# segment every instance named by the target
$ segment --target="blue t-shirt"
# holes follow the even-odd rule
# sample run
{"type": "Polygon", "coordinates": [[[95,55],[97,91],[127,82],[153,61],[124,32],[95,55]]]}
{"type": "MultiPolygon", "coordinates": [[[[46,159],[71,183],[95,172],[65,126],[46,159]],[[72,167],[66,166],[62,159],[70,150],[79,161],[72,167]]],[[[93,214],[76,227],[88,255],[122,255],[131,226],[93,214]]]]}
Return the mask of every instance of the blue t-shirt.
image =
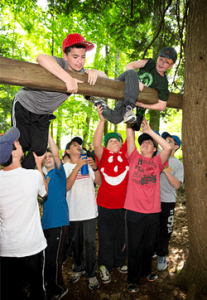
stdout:
{"type": "Polygon", "coordinates": [[[62,163],[61,164],[59,171],[56,166],[45,176],[46,182],[49,182],[48,187],[48,195],[46,200],[43,205],[43,209],[42,224],[43,230],[53,228],[69,225],[69,214],[68,205],[66,199],[66,175],[62,163]]]}

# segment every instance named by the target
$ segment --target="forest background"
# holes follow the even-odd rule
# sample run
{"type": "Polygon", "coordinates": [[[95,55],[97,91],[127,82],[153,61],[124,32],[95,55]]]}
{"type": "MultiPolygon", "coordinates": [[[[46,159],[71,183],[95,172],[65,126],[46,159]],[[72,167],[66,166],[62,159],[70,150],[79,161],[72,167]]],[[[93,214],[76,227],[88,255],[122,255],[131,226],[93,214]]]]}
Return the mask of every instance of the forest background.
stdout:
{"type": "MultiPolygon", "coordinates": [[[[207,294],[207,204],[207,157],[206,153],[207,145],[207,24],[207,0],[201,0],[94,0],[80,0],[44,1],[47,5],[43,7],[34,0],[0,0],[0,56],[34,62],[39,53],[62,56],[62,40],[70,33],[80,33],[88,40],[97,45],[94,53],[89,52],[86,67],[102,70],[112,79],[117,78],[120,73],[124,71],[128,62],[149,57],[156,58],[163,46],[174,46],[178,52],[178,60],[174,68],[168,73],[170,84],[170,91],[174,93],[182,93],[184,89],[182,110],[168,109],[164,112],[148,111],[147,118],[150,122],[152,129],[162,132],[166,130],[181,137],[181,123],[182,125],[182,138],[183,158],[185,173],[185,194],[189,241],[189,253],[182,269],[177,275],[174,282],[187,291],[187,300],[197,300],[200,292],[207,294]]],[[[66,135],[68,141],[73,136],[77,135],[81,136],[86,144],[92,141],[93,134],[98,122],[98,116],[94,107],[81,96],[73,95],[55,112],[56,118],[51,127],[51,132],[60,149],[64,150],[65,143],[61,144],[61,140],[66,135]]],[[[0,85],[0,133],[5,132],[10,126],[11,111],[13,97],[19,88],[14,86],[0,85]]],[[[121,124],[114,126],[106,121],[105,133],[111,130],[120,132],[125,140],[125,126],[121,124]]],[[[159,299],[171,299],[161,294],[159,299]]],[[[114,100],[108,100],[109,105],[114,105],[114,100]]],[[[177,155],[182,159],[182,153],[177,155]]]]}
{"type": "MultiPolygon", "coordinates": [[[[184,84],[184,49],[186,25],[186,19],[188,8],[188,1],[170,0],[137,1],[131,0],[98,1],[92,0],[61,1],[41,0],[37,1],[25,0],[2,0],[0,6],[0,56],[31,62],[36,62],[37,55],[41,53],[62,57],[62,40],[70,33],[80,33],[87,40],[92,42],[96,45],[95,50],[87,52],[86,68],[92,68],[104,71],[110,79],[115,79],[125,70],[128,62],[145,58],[156,58],[163,47],[168,46],[175,47],[178,53],[178,59],[173,69],[168,70],[169,88],[170,92],[182,93],[184,84]]],[[[80,95],[72,95],[55,112],[56,119],[51,123],[51,132],[60,150],[64,150],[66,143],[74,136],[81,136],[86,146],[91,141],[98,122],[98,114],[93,105],[80,95]]],[[[152,128],[160,132],[168,131],[181,137],[182,110],[167,108],[164,112],[150,111],[146,114],[152,128]]],[[[21,87],[6,85],[0,85],[0,133],[5,132],[10,127],[11,119],[12,102],[15,94],[21,87]]],[[[125,127],[124,123],[116,125],[106,122],[105,133],[109,131],[119,131],[125,140],[125,127]]],[[[114,106],[114,100],[106,99],[110,107],[114,106]]],[[[182,150],[178,150],[177,157],[182,158],[182,150]]]]}

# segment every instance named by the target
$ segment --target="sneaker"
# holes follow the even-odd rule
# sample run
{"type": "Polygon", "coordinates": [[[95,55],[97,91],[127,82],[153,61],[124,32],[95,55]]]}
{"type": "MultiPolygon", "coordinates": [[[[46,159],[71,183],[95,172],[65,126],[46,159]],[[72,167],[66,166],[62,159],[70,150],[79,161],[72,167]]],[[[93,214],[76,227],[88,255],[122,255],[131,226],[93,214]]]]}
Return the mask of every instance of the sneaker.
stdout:
{"type": "Polygon", "coordinates": [[[84,272],[73,272],[73,273],[70,277],[70,281],[71,283],[75,283],[80,280],[80,279],[84,272]]]}
{"type": "Polygon", "coordinates": [[[100,285],[96,277],[97,276],[93,276],[95,277],[89,278],[89,289],[93,290],[97,290],[100,286],[100,285]]]}
{"type": "Polygon", "coordinates": [[[128,266],[124,265],[125,266],[119,267],[117,268],[120,273],[124,273],[124,274],[128,273],[128,266]]]}
{"type": "Polygon", "coordinates": [[[131,123],[129,124],[134,123],[135,123],[137,119],[137,118],[134,113],[132,107],[128,105],[126,108],[126,112],[124,116],[124,122],[126,123],[131,123]]]}
{"type": "Polygon", "coordinates": [[[167,267],[167,260],[166,256],[157,256],[157,269],[158,271],[162,271],[166,269],[167,267]]]}
{"type": "Polygon", "coordinates": [[[61,299],[68,293],[68,289],[66,288],[64,288],[63,292],[61,294],[57,295],[53,295],[51,298],[51,300],[57,300],[61,299]]]}
{"type": "Polygon", "coordinates": [[[111,282],[111,277],[109,272],[105,266],[101,266],[99,267],[101,279],[103,283],[107,283],[111,282]]]}
{"type": "Polygon", "coordinates": [[[101,98],[95,97],[90,97],[91,102],[95,105],[93,106],[101,105],[101,107],[105,108],[107,105],[105,101],[101,98]]]}
{"type": "Polygon", "coordinates": [[[144,116],[144,114],[146,110],[145,108],[140,107],[136,107],[136,113],[137,121],[130,127],[135,131],[139,131],[141,126],[142,121],[144,116]]]}
{"type": "Polygon", "coordinates": [[[143,118],[144,117],[140,115],[137,115],[136,119],[137,118],[136,122],[131,125],[131,128],[135,131],[139,131],[140,129],[143,118]]]}
{"type": "Polygon", "coordinates": [[[158,277],[159,276],[155,273],[153,272],[147,276],[147,280],[153,282],[151,281],[155,281],[158,277]]]}
{"type": "Polygon", "coordinates": [[[132,283],[128,285],[128,291],[132,293],[138,292],[139,289],[137,284],[134,284],[132,283]]]}

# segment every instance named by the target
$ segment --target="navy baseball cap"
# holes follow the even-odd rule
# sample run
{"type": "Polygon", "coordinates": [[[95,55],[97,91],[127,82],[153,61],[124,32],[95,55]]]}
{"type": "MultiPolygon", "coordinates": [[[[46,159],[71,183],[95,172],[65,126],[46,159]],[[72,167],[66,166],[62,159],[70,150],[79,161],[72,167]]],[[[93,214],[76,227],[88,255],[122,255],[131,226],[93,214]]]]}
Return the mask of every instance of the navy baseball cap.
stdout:
{"type": "Polygon", "coordinates": [[[69,148],[72,142],[76,142],[80,145],[82,145],[83,141],[82,138],[78,137],[74,137],[70,142],[66,144],[65,151],[69,148]]]}
{"type": "Polygon", "coordinates": [[[177,54],[176,50],[172,47],[166,47],[162,49],[158,56],[161,56],[166,58],[169,64],[175,63],[177,59],[177,54]]]}
{"type": "Polygon", "coordinates": [[[180,138],[178,136],[169,134],[168,132],[163,132],[161,136],[165,139],[168,137],[169,137],[173,138],[179,147],[180,149],[181,143],[180,138]]]}
{"type": "Polygon", "coordinates": [[[141,145],[143,141],[148,140],[152,140],[153,143],[155,148],[157,149],[157,144],[156,143],[151,136],[145,133],[144,133],[140,135],[138,139],[139,145],[141,145]]]}
{"type": "Polygon", "coordinates": [[[6,133],[1,136],[0,137],[0,164],[6,163],[9,159],[11,155],[13,147],[13,143],[19,139],[20,135],[20,134],[19,130],[15,127],[11,127],[6,133]]]}

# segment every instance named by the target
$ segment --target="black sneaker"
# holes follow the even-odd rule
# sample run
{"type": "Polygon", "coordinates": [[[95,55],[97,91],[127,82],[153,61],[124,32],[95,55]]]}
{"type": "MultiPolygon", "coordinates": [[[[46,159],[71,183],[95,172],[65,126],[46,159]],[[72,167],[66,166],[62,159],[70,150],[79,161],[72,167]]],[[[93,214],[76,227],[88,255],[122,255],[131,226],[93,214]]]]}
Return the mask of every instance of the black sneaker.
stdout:
{"type": "Polygon", "coordinates": [[[139,291],[138,285],[136,284],[131,283],[131,284],[128,285],[128,291],[132,293],[135,293],[139,291]]]}
{"type": "Polygon", "coordinates": [[[141,126],[141,125],[144,115],[146,109],[141,107],[137,107],[136,110],[136,115],[137,119],[136,122],[130,127],[135,131],[139,131],[141,126]]]}
{"type": "Polygon", "coordinates": [[[153,272],[147,276],[147,280],[151,282],[155,281],[158,277],[159,276],[155,273],[153,272]]]}
{"type": "Polygon", "coordinates": [[[107,106],[106,102],[105,102],[104,98],[97,97],[91,96],[89,100],[90,102],[94,104],[94,106],[101,105],[103,108],[107,106]]]}

